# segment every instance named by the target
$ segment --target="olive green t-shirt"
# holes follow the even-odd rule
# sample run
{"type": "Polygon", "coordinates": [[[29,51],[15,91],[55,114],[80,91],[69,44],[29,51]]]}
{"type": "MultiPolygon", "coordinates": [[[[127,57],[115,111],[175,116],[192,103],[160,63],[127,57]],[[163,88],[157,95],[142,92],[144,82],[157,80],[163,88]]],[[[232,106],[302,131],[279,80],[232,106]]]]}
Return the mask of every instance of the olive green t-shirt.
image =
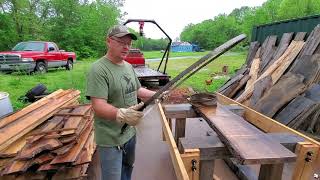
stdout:
{"type": "MultiPolygon", "coordinates": [[[[137,91],[141,86],[139,81],[135,74],[133,67],[129,63],[125,62],[125,60],[123,64],[114,64],[109,60],[105,57],[102,58],[93,63],[88,73],[87,80],[87,86],[86,97],[92,97],[101,98],[106,100],[106,102],[118,108],[126,108],[131,106],[137,104],[137,91]]],[[[135,127],[128,126],[122,135],[120,132],[123,125],[113,120],[104,119],[95,115],[94,123],[96,143],[99,145],[109,147],[121,145],[125,143],[134,136],[136,132],[135,127]]]]}

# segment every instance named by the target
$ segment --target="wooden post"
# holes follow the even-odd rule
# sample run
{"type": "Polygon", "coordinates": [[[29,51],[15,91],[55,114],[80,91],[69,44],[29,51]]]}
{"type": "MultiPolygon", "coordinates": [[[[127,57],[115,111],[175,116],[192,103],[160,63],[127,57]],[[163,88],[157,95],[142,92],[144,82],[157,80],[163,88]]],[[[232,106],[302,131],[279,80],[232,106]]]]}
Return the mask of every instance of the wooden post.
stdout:
{"type": "Polygon", "coordinates": [[[297,144],[296,150],[297,158],[295,167],[293,177],[294,180],[307,179],[311,179],[313,176],[313,167],[317,166],[316,165],[316,158],[318,154],[317,154],[319,150],[319,146],[316,145],[309,142],[301,142],[297,144]]]}
{"type": "MultiPolygon", "coordinates": [[[[170,105],[165,105],[163,106],[165,113],[167,119],[171,130],[172,132],[172,119],[175,119],[176,122],[175,131],[176,134],[175,139],[177,145],[179,137],[184,137],[185,135],[185,130],[186,118],[198,117],[197,116],[197,115],[192,108],[191,104],[168,104],[170,105]],[[178,122],[181,121],[183,122],[178,122]],[[177,134],[178,132],[178,136],[177,134]]],[[[164,137],[163,140],[165,140],[164,137]]]]}
{"type": "Polygon", "coordinates": [[[261,180],[281,180],[282,178],[283,166],[285,165],[282,163],[278,163],[280,164],[263,164],[261,165],[258,179],[261,180]]]}
{"type": "Polygon", "coordinates": [[[214,170],[215,160],[201,160],[200,163],[200,180],[208,180],[213,178],[214,170]]]}
{"type": "Polygon", "coordinates": [[[176,144],[178,144],[179,138],[184,137],[185,137],[185,131],[186,123],[186,119],[184,118],[176,118],[175,133],[175,140],[176,144]]]}
{"type": "Polygon", "coordinates": [[[200,167],[199,169],[200,157],[200,150],[198,149],[189,149],[183,154],[181,154],[181,157],[190,180],[199,180],[199,175],[200,167]]]}

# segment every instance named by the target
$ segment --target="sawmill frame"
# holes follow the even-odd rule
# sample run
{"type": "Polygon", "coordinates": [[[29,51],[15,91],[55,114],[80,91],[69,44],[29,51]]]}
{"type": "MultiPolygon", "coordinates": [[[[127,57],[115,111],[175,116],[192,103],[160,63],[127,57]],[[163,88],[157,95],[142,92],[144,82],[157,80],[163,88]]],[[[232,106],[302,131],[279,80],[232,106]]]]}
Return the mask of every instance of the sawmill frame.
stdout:
{"type": "MultiPolygon", "coordinates": [[[[320,165],[320,143],[309,137],[278,122],[262,114],[227,97],[221,94],[217,93],[218,102],[224,105],[231,105],[229,104],[237,105],[245,109],[244,118],[249,122],[266,133],[291,133],[300,136],[306,140],[303,142],[298,142],[294,152],[297,156],[296,163],[292,173],[293,180],[303,179],[307,179],[314,176],[312,173],[316,170],[315,168],[320,165]],[[306,158],[309,158],[307,163],[306,158]]],[[[166,140],[168,144],[172,163],[178,180],[198,180],[200,176],[200,172],[199,168],[193,171],[192,172],[191,161],[194,160],[199,164],[200,158],[200,149],[191,149],[188,151],[183,153],[179,152],[175,139],[172,132],[172,126],[170,118],[182,118],[175,123],[182,122],[182,126],[185,126],[185,118],[194,117],[196,116],[191,112],[187,111],[175,114],[170,117],[165,112],[161,104],[157,103],[161,117],[161,121],[163,130],[164,140],[166,140]],[[180,120],[184,118],[181,122],[180,120]]],[[[175,132],[177,137],[177,135],[180,132],[175,132]]],[[[177,123],[176,125],[176,131],[177,129],[177,123]]],[[[183,132],[181,136],[184,136],[183,132]]]]}

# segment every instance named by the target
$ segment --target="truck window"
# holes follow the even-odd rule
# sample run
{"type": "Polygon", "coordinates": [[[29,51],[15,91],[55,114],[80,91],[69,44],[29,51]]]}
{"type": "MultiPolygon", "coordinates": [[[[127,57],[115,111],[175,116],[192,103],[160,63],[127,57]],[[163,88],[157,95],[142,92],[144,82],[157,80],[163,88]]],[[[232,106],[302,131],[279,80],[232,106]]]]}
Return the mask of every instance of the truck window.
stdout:
{"type": "Polygon", "coordinates": [[[52,52],[53,50],[53,52],[57,51],[57,46],[56,48],[55,44],[51,43],[48,43],[48,51],[52,52]]]}
{"type": "Polygon", "coordinates": [[[44,43],[42,42],[22,42],[20,43],[19,43],[11,50],[16,51],[44,51],[44,43]]]}

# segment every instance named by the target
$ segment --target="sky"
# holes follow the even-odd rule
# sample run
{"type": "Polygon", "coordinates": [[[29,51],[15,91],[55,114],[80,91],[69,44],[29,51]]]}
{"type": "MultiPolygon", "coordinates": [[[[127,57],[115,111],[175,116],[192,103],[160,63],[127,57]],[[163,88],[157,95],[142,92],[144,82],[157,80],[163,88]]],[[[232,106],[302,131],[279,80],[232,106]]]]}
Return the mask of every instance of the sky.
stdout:
{"type": "MultiPolygon", "coordinates": [[[[208,19],[212,19],[216,16],[222,13],[226,13],[227,14],[231,13],[233,9],[242,7],[243,6],[255,7],[256,6],[261,6],[267,0],[125,0],[124,6],[121,8],[122,12],[126,12],[127,14],[124,18],[124,20],[131,19],[150,19],[155,20],[164,31],[174,40],[178,37],[183,30],[184,27],[191,23],[196,24],[208,19]]],[[[144,26],[144,30],[145,36],[154,39],[158,39],[166,36],[154,24],[150,23],[146,23],[144,26]]],[[[139,27],[138,23],[129,23],[127,26],[137,31],[138,31],[139,27]]]]}

